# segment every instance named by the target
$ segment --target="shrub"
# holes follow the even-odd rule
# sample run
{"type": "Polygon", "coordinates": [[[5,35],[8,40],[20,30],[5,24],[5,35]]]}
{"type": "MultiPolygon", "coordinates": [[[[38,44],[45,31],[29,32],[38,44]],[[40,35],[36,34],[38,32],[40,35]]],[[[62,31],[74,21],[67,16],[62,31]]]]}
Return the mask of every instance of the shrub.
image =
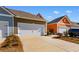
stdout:
{"type": "Polygon", "coordinates": [[[3,48],[7,51],[17,51],[15,50],[19,51],[23,51],[23,46],[21,42],[19,37],[15,35],[9,35],[11,36],[7,36],[4,42],[0,45],[0,49],[4,49],[3,48]],[[16,47],[16,48],[15,49],[15,47],[16,47]],[[10,50],[7,50],[8,49],[10,50]]]}
{"type": "Polygon", "coordinates": [[[64,36],[68,37],[66,36],[68,36],[68,32],[66,32],[68,31],[64,32],[64,36]]]}
{"type": "Polygon", "coordinates": [[[57,33],[57,34],[59,37],[60,39],[62,37],[62,33],[57,33]]]}
{"type": "Polygon", "coordinates": [[[74,37],[74,34],[73,33],[69,33],[70,38],[71,37],[74,37]]]}

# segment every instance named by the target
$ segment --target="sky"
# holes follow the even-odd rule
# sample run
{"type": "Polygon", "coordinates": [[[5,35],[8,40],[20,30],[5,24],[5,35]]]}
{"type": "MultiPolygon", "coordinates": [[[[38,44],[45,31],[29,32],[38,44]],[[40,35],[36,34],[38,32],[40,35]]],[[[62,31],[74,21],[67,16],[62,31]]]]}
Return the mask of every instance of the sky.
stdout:
{"type": "Polygon", "coordinates": [[[56,18],[59,17],[66,15],[68,16],[71,21],[75,22],[79,22],[79,6],[5,6],[8,8],[12,9],[19,10],[27,12],[34,14],[36,14],[40,13],[48,22],[51,21],[56,18]]]}

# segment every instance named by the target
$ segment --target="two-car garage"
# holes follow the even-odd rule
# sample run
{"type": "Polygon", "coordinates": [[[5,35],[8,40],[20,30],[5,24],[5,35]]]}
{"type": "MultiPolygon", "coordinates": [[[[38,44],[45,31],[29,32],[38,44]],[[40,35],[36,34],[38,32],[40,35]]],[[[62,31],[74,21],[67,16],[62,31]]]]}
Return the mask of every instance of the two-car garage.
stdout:
{"type": "Polygon", "coordinates": [[[18,35],[21,36],[25,36],[23,35],[30,36],[36,35],[34,36],[39,35],[37,36],[42,35],[43,35],[45,31],[44,32],[45,28],[44,29],[45,26],[44,25],[36,24],[24,23],[18,23],[18,35]]]}
{"type": "Polygon", "coordinates": [[[0,7],[0,38],[5,38],[7,36],[14,34],[21,36],[26,36],[24,35],[29,36],[27,35],[31,36],[36,35],[34,36],[39,35],[37,36],[46,34],[47,30],[46,27],[47,29],[46,25],[47,27],[47,22],[46,21],[42,16],[42,15],[38,13],[39,14],[33,14],[26,12],[17,10],[9,9],[5,7],[0,7]]]}

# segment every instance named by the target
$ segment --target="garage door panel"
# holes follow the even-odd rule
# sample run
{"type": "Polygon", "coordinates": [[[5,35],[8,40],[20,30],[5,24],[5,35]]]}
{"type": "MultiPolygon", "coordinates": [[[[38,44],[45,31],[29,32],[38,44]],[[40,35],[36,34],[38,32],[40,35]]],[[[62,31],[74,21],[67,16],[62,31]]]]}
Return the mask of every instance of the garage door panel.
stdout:
{"type": "Polygon", "coordinates": [[[0,39],[5,38],[7,35],[8,37],[8,22],[6,21],[0,21],[0,39]]]}
{"type": "Polygon", "coordinates": [[[18,27],[19,25],[20,29],[25,30],[23,29],[28,30],[36,30],[40,29],[41,26],[41,28],[44,27],[43,25],[33,24],[22,23],[18,23],[18,27]]]}
{"type": "Polygon", "coordinates": [[[65,28],[59,28],[59,33],[63,33],[67,30],[65,28]]]}
{"type": "Polygon", "coordinates": [[[59,30],[58,28],[59,33],[63,33],[67,31],[68,31],[69,28],[67,27],[59,27],[59,30]]]}
{"type": "Polygon", "coordinates": [[[19,35],[23,35],[21,36],[25,35],[27,36],[30,35],[42,35],[40,34],[42,33],[37,30],[19,30],[19,35]]]}
{"type": "Polygon", "coordinates": [[[19,34],[23,36],[24,35],[28,35],[26,34],[31,35],[32,33],[32,31],[30,30],[19,30],[19,34]]]}
{"type": "Polygon", "coordinates": [[[26,35],[26,36],[33,35],[40,35],[41,33],[36,30],[20,30],[19,35],[23,35],[21,36],[26,35]]]}
{"type": "Polygon", "coordinates": [[[43,25],[33,24],[22,23],[18,23],[18,29],[19,35],[23,36],[24,35],[28,35],[26,36],[31,35],[41,35],[43,31],[44,26],[43,25]]]}

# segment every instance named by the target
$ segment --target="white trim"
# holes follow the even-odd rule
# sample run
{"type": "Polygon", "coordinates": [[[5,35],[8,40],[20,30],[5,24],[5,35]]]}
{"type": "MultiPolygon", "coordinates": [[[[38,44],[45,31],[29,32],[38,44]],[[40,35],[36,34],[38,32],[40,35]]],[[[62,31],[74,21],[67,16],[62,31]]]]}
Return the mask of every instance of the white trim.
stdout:
{"type": "MultiPolygon", "coordinates": [[[[14,16],[18,18],[29,19],[31,19],[32,21],[33,19],[34,18],[25,17],[17,16],[14,16]]],[[[33,20],[37,21],[42,21],[44,20],[40,20],[38,19],[39,20],[36,19],[33,20]]],[[[45,20],[44,22],[46,22],[45,20]]]]}
{"type": "Polygon", "coordinates": [[[57,25],[57,34],[58,32],[58,23],[57,25]]]}
{"type": "Polygon", "coordinates": [[[13,17],[13,16],[5,14],[0,14],[0,16],[4,16],[13,17]]]}
{"type": "Polygon", "coordinates": [[[68,17],[69,16],[64,16],[66,17],[67,17],[67,18],[70,24],[72,24],[69,18],[68,17]]]}
{"type": "MultiPolygon", "coordinates": [[[[63,24],[65,23],[57,23],[59,24],[63,24]]],[[[70,24],[65,24],[67,25],[72,25],[70,24]]]]}
{"type": "Polygon", "coordinates": [[[60,23],[60,21],[64,19],[66,17],[69,23],[72,24],[69,19],[68,16],[64,16],[58,23],[60,23]]]}
{"type": "Polygon", "coordinates": [[[14,27],[15,29],[14,24],[14,17],[12,17],[13,28],[12,26],[13,30],[13,33],[11,34],[14,34],[14,27]]]}
{"type": "Polygon", "coordinates": [[[62,17],[60,21],[58,21],[59,24],[62,19],[63,21],[64,16],[63,19],[62,17]]]}
{"type": "Polygon", "coordinates": [[[47,36],[47,22],[46,20],[45,27],[45,33],[47,36]]]}
{"type": "Polygon", "coordinates": [[[14,14],[13,14],[8,10],[4,7],[1,6],[1,8],[8,12],[10,14],[14,16],[14,14]]]}
{"type": "Polygon", "coordinates": [[[7,35],[8,37],[10,33],[9,30],[10,26],[9,28],[9,24],[8,22],[7,28],[8,34],[7,35]]]}

